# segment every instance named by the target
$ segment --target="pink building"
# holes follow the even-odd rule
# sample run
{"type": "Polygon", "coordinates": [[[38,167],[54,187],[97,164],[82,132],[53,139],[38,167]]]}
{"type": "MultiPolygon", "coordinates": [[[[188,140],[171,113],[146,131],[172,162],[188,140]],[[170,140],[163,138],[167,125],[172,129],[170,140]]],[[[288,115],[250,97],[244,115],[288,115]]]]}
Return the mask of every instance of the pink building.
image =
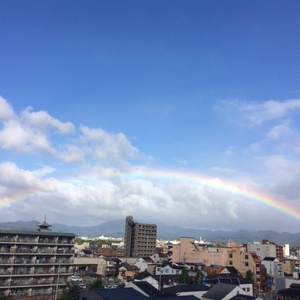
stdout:
{"type": "Polygon", "coordinates": [[[195,243],[195,238],[188,237],[180,238],[180,245],[174,245],[173,248],[172,262],[174,263],[178,262],[189,263],[202,263],[208,266],[212,264],[217,265],[224,266],[228,265],[227,258],[228,257],[227,253],[233,249],[226,247],[213,247],[205,245],[200,245],[195,243]]]}

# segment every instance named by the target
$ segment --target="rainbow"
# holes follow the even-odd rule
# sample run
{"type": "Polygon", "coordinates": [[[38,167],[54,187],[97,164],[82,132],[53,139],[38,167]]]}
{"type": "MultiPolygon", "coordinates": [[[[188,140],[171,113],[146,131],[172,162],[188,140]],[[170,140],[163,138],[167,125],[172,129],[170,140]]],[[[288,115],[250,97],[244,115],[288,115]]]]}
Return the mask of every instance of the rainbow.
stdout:
{"type": "Polygon", "coordinates": [[[78,179],[69,179],[65,181],[59,181],[54,179],[48,180],[41,187],[20,192],[4,198],[0,199],[0,209],[8,207],[21,201],[29,200],[43,195],[52,193],[59,190],[69,188],[86,185],[103,181],[128,180],[149,180],[157,182],[168,181],[180,182],[209,187],[213,189],[219,190],[245,198],[257,203],[271,208],[299,221],[300,219],[300,211],[284,202],[279,200],[272,196],[265,194],[254,189],[243,186],[232,181],[204,176],[198,173],[194,173],[174,170],[167,170],[143,168],[135,168],[133,171],[120,173],[116,171],[108,171],[104,172],[100,175],[82,177],[78,179]]]}

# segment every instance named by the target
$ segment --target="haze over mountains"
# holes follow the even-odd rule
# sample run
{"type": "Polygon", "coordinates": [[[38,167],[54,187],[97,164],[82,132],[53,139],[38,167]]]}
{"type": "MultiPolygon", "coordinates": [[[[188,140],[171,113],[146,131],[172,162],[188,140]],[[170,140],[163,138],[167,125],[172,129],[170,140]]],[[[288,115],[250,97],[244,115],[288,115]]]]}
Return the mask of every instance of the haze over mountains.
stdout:
{"type": "MultiPolygon", "coordinates": [[[[261,231],[239,230],[234,231],[216,230],[212,230],[189,228],[185,228],[177,226],[169,226],[165,224],[157,224],[158,231],[157,238],[165,240],[172,240],[187,236],[194,237],[198,240],[201,238],[206,241],[213,242],[227,243],[231,238],[235,243],[260,242],[264,239],[274,242],[280,245],[289,244],[292,246],[300,246],[300,233],[296,233],[294,234],[286,232],[278,232],[270,230],[266,231],[261,231]]],[[[73,233],[80,237],[89,237],[91,238],[98,237],[102,235],[110,237],[124,237],[124,219],[119,219],[106,222],[96,226],[71,226],[57,223],[52,225],[51,229],[55,232],[62,232],[73,233]]],[[[35,221],[18,221],[14,222],[4,222],[0,223],[0,230],[19,230],[26,231],[37,230],[37,225],[41,222],[35,221]]]]}

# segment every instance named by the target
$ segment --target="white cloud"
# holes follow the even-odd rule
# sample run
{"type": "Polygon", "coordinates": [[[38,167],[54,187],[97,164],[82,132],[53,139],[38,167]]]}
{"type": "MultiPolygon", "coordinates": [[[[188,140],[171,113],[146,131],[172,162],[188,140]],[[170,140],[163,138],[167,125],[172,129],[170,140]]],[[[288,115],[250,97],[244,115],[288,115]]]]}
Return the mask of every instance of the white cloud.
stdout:
{"type": "Polygon", "coordinates": [[[14,113],[12,108],[10,104],[4,98],[0,96],[0,120],[6,120],[14,117],[14,113]]]}
{"type": "Polygon", "coordinates": [[[48,128],[53,128],[57,129],[60,134],[68,134],[72,133],[76,130],[75,129],[74,125],[70,122],[62,122],[50,116],[47,112],[43,111],[35,112],[32,111],[32,107],[27,107],[21,114],[21,118],[25,124],[29,127],[29,126],[41,132],[45,132],[48,128]]]}
{"type": "Polygon", "coordinates": [[[90,128],[86,126],[80,126],[80,135],[75,137],[76,130],[75,126],[70,122],[63,122],[51,116],[45,111],[40,111],[36,112],[30,107],[27,108],[18,115],[14,113],[13,109],[5,99],[1,98],[0,103],[2,109],[0,117],[3,121],[3,127],[0,131],[0,147],[9,151],[13,151],[20,154],[34,154],[51,156],[59,159],[67,163],[82,163],[93,160],[93,163],[100,164],[107,164],[112,163],[125,164],[128,159],[134,158],[140,153],[130,142],[123,133],[114,134],[108,133],[100,128],[90,128]],[[60,135],[67,136],[61,140],[60,135]]]}
{"type": "Polygon", "coordinates": [[[3,127],[0,131],[0,146],[5,149],[14,151],[17,153],[39,153],[50,155],[55,155],[56,151],[52,146],[50,138],[48,135],[48,130],[52,128],[57,129],[59,134],[63,134],[72,133],[74,130],[74,126],[69,122],[65,123],[61,122],[54,118],[53,118],[47,113],[43,111],[37,112],[33,112],[30,107],[21,112],[19,116],[14,112],[12,108],[4,98],[0,98],[0,118],[3,122],[3,127]]]}
{"type": "MultiPolygon", "coordinates": [[[[289,122],[283,122],[269,129],[264,141],[253,146],[257,152],[255,159],[248,154],[240,155],[238,146],[230,144],[225,150],[226,167],[215,165],[209,169],[231,179],[230,184],[237,187],[235,192],[231,192],[226,181],[222,179],[208,179],[203,184],[187,174],[177,170],[178,177],[160,176],[159,172],[153,176],[141,176],[150,172],[146,166],[134,166],[134,159],[141,157],[138,149],[134,147],[123,133],[109,133],[100,128],[91,128],[81,125],[78,131],[71,122],[60,122],[44,111],[34,112],[30,107],[17,116],[6,101],[2,100],[2,104],[6,109],[6,113],[2,113],[3,127],[0,131],[0,146],[8,152],[12,150],[25,155],[21,157],[26,161],[26,153],[30,153],[31,162],[27,168],[22,168],[13,162],[0,162],[0,192],[2,208],[0,215],[1,220],[34,219],[40,219],[46,214],[51,223],[61,223],[81,225],[95,225],[107,220],[123,218],[129,214],[136,216],[141,220],[152,220],[152,222],[198,228],[231,229],[243,228],[287,230],[283,224],[274,224],[273,219],[276,213],[252,198],[239,192],[239,187],[260,188],[265,193],[272,192],[288,203],[297,203],[299,194],[297,185],[300,179],[300,168],[298,164],[282,155],[257,155],[263,151],[266,144],[281,141],[283,136],[295,134],[289,126],[289,122]],[[245,173],[231,166],[232,161],[242,164],[245,157],[249,160],[249,164],[256,163],[261,173],[257,174],[245,173]],[[32,166],[37,164],[32,155],[41,152],[47,154],[47,163],[39,156],[38,168],[33,170],[32,166]],[[63,162],[73,163],[71,175],[63,162]],[[67,179],[62,179],[59,167],[65,172],[67,179]],[[56,168],[52,167],[49,157],[53,159],[56,168]],[[253,215],[257,219],[253,225],[253,215]],[[266,228],[267,224],[274,227],[266,228]]],[[[143,160],[148,163],[146,155],[143,160]]]]}
{"type": "Polygon", "coordinates": [[[26,124],[22,124],[19,120],[14,119],[4,122],[4,128],[0,132],[0,146],[7,150],[12,150],[18,153],[30,153],[41,152],[50,154],[55,152],[51,147],[50,143],[45,134],[34,128],[29,128],[26,124]]]}
{"type": "Polygon", "coordinates": [[[250,121],[249,125],[253,124],[258,125],[263,123],[267,121],[279,119],[287,116],[290,112],[300,111],[300,99],[291,99],[284,101],[278,101],[272,100],[261,102],[240,101],[240,100],[235,99],[233,100],[225,100],[220,103],[217,107],[219,111],[232,114],[235,116],[231,119],[235,121],[239,120],[243,120],[250,121]]]}
{"type": "Polygon", "coordinates": [[[273,127],[267,132],[266,137],[268,139],[273,140],[277,140],[281,138],[285,138],[284,139],[293,135],[293,130],[292,130],[286,125],[285,125],[281,124],[283,125],[278,125],[273,127]]]}
{"type": "Polygon", "coordinates": [[[103,129],[97,128],[89,128],[85,126],[81,126],[80,129],[82,133],[80,139],[84,147],[85,152],[92,157],[96,158],[97,160],[104,161],[106,160],[111,162],[115,161],[120,162],[124,161],[124,158],[134,158],[138,153],[138,149],[131,145],[131,144],[125,136],[125,135],[121,133],[117,134],[106,133],[103,129]]]}

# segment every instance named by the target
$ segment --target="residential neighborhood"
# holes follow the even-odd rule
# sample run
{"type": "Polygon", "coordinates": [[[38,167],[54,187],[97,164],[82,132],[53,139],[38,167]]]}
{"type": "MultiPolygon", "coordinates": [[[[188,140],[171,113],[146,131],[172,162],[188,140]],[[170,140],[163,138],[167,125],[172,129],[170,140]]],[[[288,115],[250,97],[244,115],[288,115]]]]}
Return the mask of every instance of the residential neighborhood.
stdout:
{"type": "Polygon", "coordinates": [[[0,235],[0,294],[3,299],[28,300],[40,300],[42,296],[52,300],[62,299],[71,300],[70,293],[77,299],[143,299],[151,297],[164,297],[169,300],[179,296],[185,299],[213,299],[218,300],[237,299],[300,299],[300,258],[298,248],[287,245],[278,245],[274,242],[264,239],[260,242],[236,244],[232,239],[226,244],[207,242],[191,237],[181,237],[175,241],[158,240],[156,236],[156,224],[136,223],[130,215],[125,221],[124,237],[102,237],[91,239],[70,234],[51,232],[51,225],[45,220],[40,223],[36,231],[18,231],[1,230],[0,235]],[[150,233],[152,243],[148,242],[150,233]],[[153,237],[156,243],[153,248],[153,237]],[[131,224],[128,228],[128,219],[131,224]],[[126,247],[134,249],[130,251],[126,247]],[[138,255],[141,253],[149,255],[138,255]]]}

